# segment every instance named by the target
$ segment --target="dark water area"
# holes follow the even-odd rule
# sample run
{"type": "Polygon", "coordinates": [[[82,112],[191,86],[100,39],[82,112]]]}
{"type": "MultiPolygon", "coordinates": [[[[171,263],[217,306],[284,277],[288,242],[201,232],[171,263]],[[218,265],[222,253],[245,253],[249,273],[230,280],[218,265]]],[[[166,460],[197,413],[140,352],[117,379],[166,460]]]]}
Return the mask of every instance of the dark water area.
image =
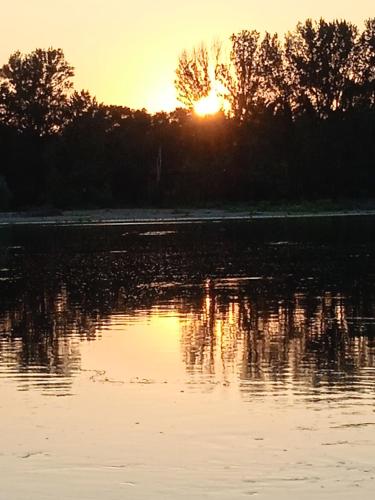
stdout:
{"type": "Polygon", "coordinates": [[[375,229],[373,218],[355,218],[349,219],[326,219],[303,221],[264,221],[130,227],[126,226],[20,227],[2,229],[0,233],[0,296],[1,366],[13,362],[13,370],[23,373],[41,370],[47,374],[69,377],[80,367],[79,341],[94,341],[103,330],[111,315],[123,315],[128,318],[146,315],[157,306],[163,312],[173,312],[184,324],[182,336],[183,361],[188,371],[213,370],[210,364],[216,345],[216,327],[219,320],[224,328],[223,363],[230,365],[235,361],[237,348],[242,349],[238,376],[244,383],[261,377],[258,368],[265,367],[274,380],[282,380],[284,366],[291,362],[289,347],[292,343],[296,377],[308,377],[313,385],[322,377],[339,381],[344,376],[353,381],[363,367],[374,367],[375,339],[375,229]],[[66,342],[70,337],[75,340],[74,349],[66,342]]]}
{"type": "MultiPolygon", "coordinates": [[[[192,419],[185,422],[185,432],[203,442],[212,430],[205,417],[213,411],[216,416],[217,433],[207,445],[206,477],[201,476],[197,456],[188,452],[172,486],[164,471],[172,473],[174,457],[158,471],[144,457],[164,445],[149,444],[149,428],[133,449],[145,448],[133,473],[136,480],[115,483],[105,498],[121,499],[123,484],[133,487],[131,498],[177,498],[199,498],[206,493],[218,498],[241,498],[250,492],[272,498],[276,487],[282,491],[283,481],[299,481],[296,491],[300,496],[325,492],[342,497],[362,484],[364,498],[369,498],[375,473],[371,455],[374,443],[375,311],[375,220],[370,217],[349,217],[183,224],[32,226],[9,227],[0,229],[0,396],[4,392],[10,403],[0,405],[0,413],[7,405],[10,429],[18,420],[11,417],[12,397],[18,412],[32,407],[40,412],[37,427],[52,411],[53,401],[65,401],[59,412],[69,418],[72,404],[79,416],[85,411],[78,405],[110,397],[137,401],[140,418],[154,412],[153,424],[165,421],[164,406],[173,400],[176,405],[168,409],[168,418],[185,419],[190,410],[192,419]],[[246,480],[246,454],[232,456],[228,449],[235,444],[240,451],[251,414],[254,420],[258,462],[255,477],[246,480]],[[309,449],[311,466],[295,452],[291,461],[279,459],[274,447],[285,431],[289,443],[280,443],[280,453],[293,440],[304,442],[304,450],[309,449]],[[209,481],[217,476],[224,479],[219,457],[223,458],[222,468],[232,466],[242,473],[240,478],[232,474],[221,491],[209,481]],[[348,457],[355,461],[353,447],[361,430],[357,462],[346,463],[341,450],[349,445],[348,457]],[[311,451],[317,438],[321,449],[340,448],[340,453],[331,459],[318,449],[311,451]],[[260,446],[270,428],[280,430],[269,448],[260,446]],[[153,476],[160,478],[157,491],[147,489],[153,476]],[[291,465],[302,470],[300,475],[288,477],[291,465]],[[272,463],[279,472],[270,480],[268,469],[272,463]],[[233,434],[230,418],[243,431],[233,434]],[[192,399],[179,403],[175,398],[182,395],[192,399]],[[316,412],[329,412],[317,422],[316,412]],[[272,416],[272,426],[261,427],[272,416]],[[306,430],[308,438],[294,435],[306,430]],[[228,448],[220,441],[228,435],[228,448]],[[327,461],[334,470],[325,472],[327,461]]],[[[106,474],[95,486],[98,496],[82,488],[88,473],[77,473],[83,463],[100,469],[92,450],[78,467],[72,449],[63,451],[59,443],[45,454],[53,457],[54,474],[62,468],[78,474],[74,482],[67,482],[65,498],[99,498],[109,480],[106,474]]],[[[15,467],[9,466],[9,477],[18,477],[17,460],[42,455],[40,441],[19,454],[10,442],[2,455],[15,457],[15,467]]],[[[105,447],[112,437],[99,438],[100,456],[121,456],[122,451],[109,452],[105,447]]],[[[30,498],[47,498],[45,486],[35,483],[30,498]]],[[[126,411],[107,404],[107,419],[114,419],[126,411]]],[[[186,436],[174,435],[169,450],[186,444],[186,436]]],[[[47,465],[36,460],[31,472],[43,470],[47,465]]],[[[24,432],[20,447],[29,440],[24,422],[24,432]]],[[[27,498],[18,489],[11,498],[27,498]]],[[[101,437],[99,423],[91,429],[101,437]]],[[[114,436],[117,424],[112,422],[114,436]]]]}

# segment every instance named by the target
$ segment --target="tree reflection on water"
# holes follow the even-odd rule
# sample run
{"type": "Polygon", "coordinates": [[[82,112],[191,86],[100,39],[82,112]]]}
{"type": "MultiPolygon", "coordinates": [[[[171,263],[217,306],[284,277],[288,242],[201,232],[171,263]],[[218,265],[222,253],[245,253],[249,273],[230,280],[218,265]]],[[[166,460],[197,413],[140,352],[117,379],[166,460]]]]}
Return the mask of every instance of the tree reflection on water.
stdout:
{"type": "Polygon", "coordinates": [[[317,296],[296,292],[285,298],[260,295],[252,290],[233,289],[231,295],[225,290],[215,290],[215,284],[206,288],[206,296],[197,307],[191,309],[182,327],[182,341],[184,348],[184,361],[189,371],[211,373],[222,371],[224,378],[232,378],[233,373],[237,373],[241,381],[263,381],[286,382],[292,378],[296,383],[300,380],[311,385],[318,384],[322,377],[330,377],[337,382],[346,374],[345,382],[356,375],[362,367],[374,367],[375,344],[373,335],[375,331],[375,317],[374,302],[370,300],[369,308],[362,301],[358,302],[341,294],[324,291],[317,296]]]}
{"type": "Polygon", "coordinates": [[[280,235],[285,240],[275,240],[274,230],[267,231],[259,238],[259,229],[249,232],[248,225],[230,225],[180,228],[176,234],[154,232],[148,236],[134,229],[125,233],[123,228],[19,228],[1,232],[0,321],[0,373],[20,378],[23,390],[33,385],[36,379],[40,384],[60,384],[66,389],[81,366],[80,344],[104,336],[113,316],[121,317],[123,325],[137,318],[143,320],[153,314],[171,313],[179,318],[182,356],[188,376],[235,379],[245,388],[251,383],[293,384],[297,388],[299,382],[312,387],[322,384],[355,384],[363,368],[374,367],[375,299],[373,246],[364,240],[362,227],[360,241],[345,239],[348,232],[340,232],[340,241],[319,241],[308,232],[308,239],[298,231],[280,235]]]}

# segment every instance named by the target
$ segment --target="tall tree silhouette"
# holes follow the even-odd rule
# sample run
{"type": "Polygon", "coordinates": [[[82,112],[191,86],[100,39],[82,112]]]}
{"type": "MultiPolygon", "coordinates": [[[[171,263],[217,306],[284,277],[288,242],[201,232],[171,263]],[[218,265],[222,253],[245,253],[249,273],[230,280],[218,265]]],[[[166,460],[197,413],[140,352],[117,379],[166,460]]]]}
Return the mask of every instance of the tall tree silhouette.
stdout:
{"type": "Polygon", "coordinates": [[[285,107],[287,101],[286,96],[285,74],[282,48],[277,34],[272,35],[266,32],[262,39],[260,33],[254,30],[250,31],[245,30],[231,36],[232,45],[229,61],[218,61],[215,72],[216,80],[220,82],[224,90],[223,95],[229,102],[229,108],[233,116],[240,120],[245,121],[267,108],[274,112],[285,107]]]}
{"type": "Polygon", "coordinates": [[[365,29],[362,33],[356,47],[354,64],[355,70],[356,94],[357,102],[362,108],[375,108],[375,18],[365,20],[365,29]]]}
{"type": "Polygon", "coordinates": [[[331,112],[339,110],[344,111],[353,104],[349,98],[354,76],[355,51],[358,38],[358,30],[354,25],[345,21],[339,21],[327,22],[321,18],[317,23],[309,19],[304,23],[299,23],[294,31],[286,35],[285,55],[288,67],[289,87],[293,89],[292,104],[296,111],[312,110],[321,118],[327,117],[331,112]]]}
{"type": "Polygon", "coordinates": [[[195,103],[210,93],[212,87],[212,83],[210,75],[210,65],[208,49],[203,44],[198,48],[196,48],[189,52],[185,50],[179,57],[178,64],[176,71],[175,86],[178,98],[180,102],[192,110],[195,103]]]}
{"type": "Polygon", "coordinates": [[[38,49],[31,53],[26,55],[17,52],[10,56],[8,63],[3,66],[0,71],[0,111],[3,122],[14,127],[20,131],[27,130],[41,136],[57,132],[62,128],[68,117],[67,112],[69,97],[73,87],[72,78],[74,74],[73,67],[66,61],[62,50],[49,48],[48,50],[38,49]]]}
{"type": "Polygon", "coordinates": [[[258,70],[258,64],[257,55],[260,33],[254,30],[250,31],[245,30],[237,34],[233,34],[231,38],[232,48],[230,58],[230,63],[220,64],[216,71],[217,78],[227,90],[232,112],[236,118],[247,119],[253,112],[255,107],[258,94],[258,89],[260,85],[260,76],[258,70]]]}

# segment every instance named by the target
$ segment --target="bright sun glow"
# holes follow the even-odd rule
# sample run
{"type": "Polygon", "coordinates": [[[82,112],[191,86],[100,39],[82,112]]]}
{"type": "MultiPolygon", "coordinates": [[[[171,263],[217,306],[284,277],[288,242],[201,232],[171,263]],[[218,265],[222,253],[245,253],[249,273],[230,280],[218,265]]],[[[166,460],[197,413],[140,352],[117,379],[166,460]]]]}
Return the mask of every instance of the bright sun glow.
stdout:
{"type": "Polygon", "coordinates": [[[200,116],[212,115],[220,111],[221,105],[219,98],[215,90],[212,90],[209,95],[201,99],[194,105],[194,112],[200,116]]]}

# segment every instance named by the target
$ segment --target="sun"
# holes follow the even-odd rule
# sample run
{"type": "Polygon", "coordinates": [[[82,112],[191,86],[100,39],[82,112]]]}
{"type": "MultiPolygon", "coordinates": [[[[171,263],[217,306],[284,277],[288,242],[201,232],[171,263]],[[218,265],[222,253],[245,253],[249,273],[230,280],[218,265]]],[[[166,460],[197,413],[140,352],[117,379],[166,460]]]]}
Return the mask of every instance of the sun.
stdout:
{"type": "Polygon", "coordinates": [[[195,113],[200,116],[204,116],[211,115],[215,114],[219,112],[221,108],[221,104],[218,96],[215,90],[211,90],[208,96],[204,97],[194,104],[194,109],[195,113]]]}

